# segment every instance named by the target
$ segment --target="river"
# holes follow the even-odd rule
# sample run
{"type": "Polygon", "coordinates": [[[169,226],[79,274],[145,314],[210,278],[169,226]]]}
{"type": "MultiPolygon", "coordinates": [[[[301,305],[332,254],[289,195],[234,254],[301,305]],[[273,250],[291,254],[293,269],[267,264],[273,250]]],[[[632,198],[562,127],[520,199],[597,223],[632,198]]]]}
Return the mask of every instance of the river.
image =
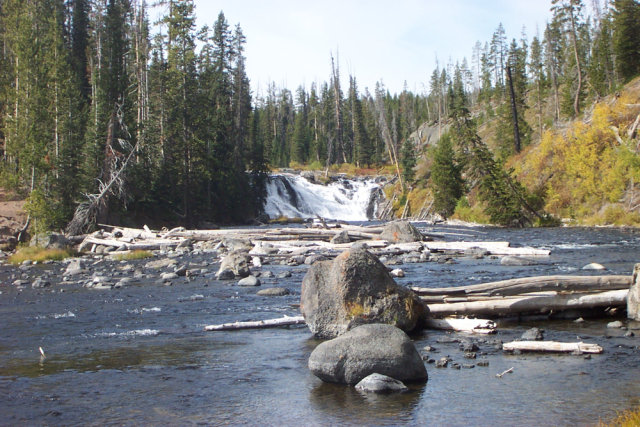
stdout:
{"type": "MultiPolygon", "coordinates": [[[[627,331],[605,327],[613,319],[555,320],[500,321],[497,335],[478,338],[479,354],[490,366],[466,369],[438,368],[428,363],[429,381],[404,394],[381,396],[361,394],[350,387],[323,383],[307,370],[307,358],[317,344],[305,326],[276,329],[222,332],[202,332],[203,326],[237,320],[254,320],[298,314],[300,287],[307,266],[265,265],[262,270],[293,272],[289,279],[264,278],[262,287],[287,286],[293,294],[282,297],[257,297],[255,288],[242,288],[211,278],[217,267],[208,253],[186,255],[178,261],[202,272],[191,281],[181,278],[167,287],[150,278],[137,285],[113,290],[90,290],[78,284],[60,285],[61,264],[37,265],[22,270],[6,265],[0,266],[0,425],[13,425],[399,425],[493,426],[498,425],[591,425],[611,418],[619,411],[640,404],[640,338],[623,336],[627,331]],[[604,347],[605,353],[587,358],[583,356],[538,354],[504,355],[498,344],[515,339],[533,325],[545,330],[545,339],[594,342],[604,347]],[[10,284],[23,275],[29,279],[41,275],[48,276],[53,286],[39,290],[10,284]],[[513,372],[497,379],[496,374],[513,367],[513,372]],[[47,356],[42,359],[39,346],[47,356]]],[[[523,245],[551,249],[551,255],[533,266],[503,267],[497,258],[476,259],[460,257],[453,264],[426,263],[402,265],[407,277],[398,280],[401,284],[436,287],[477,283],[508,278],[553,274],[603,274],[580,270],[586,263],[597,262],[608,268],[604,274],[630,274],[635,263],[640,261],[640,233],[631,229],[599,228],[505,229],[442,226],[429,227],[433,233],[456,233],[446,238],[458,240],[509,240],[513,246],[523,245]]],[[[435,348],[432,358],[447,356],[462,364],[476,364],[478,360],[466,360],[453,338],[469,336],[427,330],[413,339],[420,352],[427,344],[435,348]]],[[[96,259],[91,269],[116,277],[130,275],[129,263],[142,270],[146,260],[126,263],[96,259]]],[[[632,331],[640,326],[619,316],[632,331]]]]}

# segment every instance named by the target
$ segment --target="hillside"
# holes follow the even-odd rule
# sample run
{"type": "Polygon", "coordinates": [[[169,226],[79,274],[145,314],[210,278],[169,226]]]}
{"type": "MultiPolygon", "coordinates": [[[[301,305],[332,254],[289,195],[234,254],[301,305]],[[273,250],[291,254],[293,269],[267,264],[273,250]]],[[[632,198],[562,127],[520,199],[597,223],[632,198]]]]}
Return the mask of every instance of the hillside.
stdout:
{"type": "Polygon", "coordinates": [[[517,177],[530,191],[545,198],[544,210],[557,217],[588,225],[640,225],[640,141],[638,137],[638,128],[640,120],[640,78],[636,78],[614,94],[592,103],[581,118],[555,126],[544,132],[541,139],[527,148],[520,154],[509,159],[508,166],[513,168],[517,177]]]}

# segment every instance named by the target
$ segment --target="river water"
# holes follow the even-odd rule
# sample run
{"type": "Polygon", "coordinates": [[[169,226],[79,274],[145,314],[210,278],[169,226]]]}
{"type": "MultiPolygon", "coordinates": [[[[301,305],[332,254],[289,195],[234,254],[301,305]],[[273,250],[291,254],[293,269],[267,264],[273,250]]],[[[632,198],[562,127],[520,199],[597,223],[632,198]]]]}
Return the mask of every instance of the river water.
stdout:
{"type": "MultiPolygon", "coordinates": [[[[409,393],[385,396],[363,395],[350,387],[323,383],[307,370],[307,359],[317,344],[306,327],[203,333],[203,326],[237,320],[255,320],[296,314],[305,267],[267,265],[262,268],[277,274],[289,269],[292,278],[264,278],[262,287],[287,286],[293,294],[282,297],[257,297],[255,288],[239,288],[232,282],[219,282],[204,273],[191,281],[181,278],[168,287],[151,280],[138,285],[114,290],[95,290],[58,283],[62,265],[35,266],[23,272],[13,267],[0,265],[0,424],[5,425],[390,425],[590,425],[615,416],[616,412],[640,404],[640,338],[624,336],[625,330],[605,328],[611,318],[584,321],[535,319],[499,322],[499,332],[494,336],[476,338],[481,356],[490,366],[465,369],[437,368],[428,363],[428,383],[412,387],[409,393]],[[541,354],[504,355],[498,342],[514,340],[533,325],[545,329],[545,339],[593,342],[604,347],[605,353],[591,357],[541,354]],[[22,275],[48,275],[53,285],[45,289],[19,288],[10,284],[22,275]],[[496,374],[513,367],[513,372],[497,379],[496,374]],[[47,356],[40,357],[39,346],[47,356]]],[[[630,274],[635,263],[640,261],[640,233],[632,230],[572,228],[520,230],[437,226],[428,231],[447,234],[447,240],[508,240],[514,245],[551,249],[551,255],[530,267],[502,267],[497,259],[457,258],[454,264],[423,263],[402,265],[407,274],[400,284],[439,287],[534,275],[561,274],[598,274],[580,268],[593,261],[607,266],[606,274],[630,274]]],[[[420,352],[428,344],[436,349],[430,356],[436,359],[448,355],[459,364],[475,364],[478,360],[465,360],[455,339],[468,336],[428,330],[413,338],[420,352]]],[[[211,263],[211,255],[203,253],[179,258],[180,262],[215,272],[218,266],[211,263]]],[[[96,260],[93,269],[115,276],[126,276],[122,262],[96,260]]],[[[619,316],[632,331],[640,326],[619,316]]]]}

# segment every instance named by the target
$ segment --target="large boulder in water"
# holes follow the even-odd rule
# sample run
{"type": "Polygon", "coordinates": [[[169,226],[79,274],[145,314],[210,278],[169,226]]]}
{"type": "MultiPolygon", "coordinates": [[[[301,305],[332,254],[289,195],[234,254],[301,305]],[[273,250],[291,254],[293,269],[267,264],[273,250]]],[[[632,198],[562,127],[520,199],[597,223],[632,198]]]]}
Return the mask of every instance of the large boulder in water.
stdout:
{"type": "Polygon", "coordinates": [[[310,267],[302,282],[301,297],[301,311],[309,328],[314,335],[324,338],[332,338],[344,333],[354,326],[370,323],[387,323],[408,332],[420,326],[428,310],[417,295],[409,289],[398,285],[390,275],[386,267],[373,255],[365,249],[351,249],[340,254],[335,260],[317,262],[310,267]]]}
{"type": "Polygon", "coordinates": [[[385,225],[381,234],[380,239],[393,243],[404,243],[415,242],[424,240],[424,237],[421,232],[408,221],[394,221],[385,225]]]}
{"type": "Polygon", "coordinates": [[[316,347],[309,357],[308,366],[312,373],[325,382],[356,384],[364,378],[374,373],[382,374],[401,381],[414,382],[425,382],[427,378],[427,372],[424,363],[410,338],[402,331],[394,326],[383,324],[372,324],[359,326],[339,337],[322,343],[316,347]]]}
{"type": "Polygon", "coordinates": [[[220,268],[216,274],[219,279],[222,277],[227,278],[227,277],[231,278],[228,272],[232,272],[235,277],[246,277],[250,275],[249,262],[249,255],[245,252],[239,251],[235,251],[230,253],[222,259],[220,268]]]}

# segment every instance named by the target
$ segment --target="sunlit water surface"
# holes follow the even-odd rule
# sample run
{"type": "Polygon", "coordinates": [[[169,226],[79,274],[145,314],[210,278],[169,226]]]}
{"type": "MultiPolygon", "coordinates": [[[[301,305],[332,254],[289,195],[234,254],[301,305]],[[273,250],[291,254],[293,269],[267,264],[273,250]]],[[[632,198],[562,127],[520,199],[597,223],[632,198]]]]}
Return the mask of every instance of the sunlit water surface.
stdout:
{"type": "MultiPolygon", "coordinates": [[[[287,286],[293,294],[285,297],[257,297],[255,288],[242,288],[204,276],[188,282],[181,278],[168,287],[153,281],[117,290],[90,290],[77,285],[58,285],[60,265],[33,267],[51,275],[51,288],[19,290],[9,284],[19,275],[14,267],[0,266],[0,425],[179,425],[206,424],[295,425],[541,425],[590,425],[640,403],[640,339],[623,337],[624,330],[606,329],[607,318],[576,323],[570,320],[501,321],[499,334],[479,343],[481,357],[489,359],[489,366],[469,369],[438,368],[428,364],[429,382],[413,387],[409,393],[383,396],[361,394],[350,387],[323,383],[307,370],[307,358],[317,343],[304,326],[278,329],[205,333],[201,329],[208,324],[296,315],[301,282],[307,267],[263,266],[276,274],[290,268],[294,276],[287,279],[263,279],[262,287],[287,286]],[[495,340],[512,341],[533,325],[545,329],[546,339],[593,342],[603,345],[606,353],[588,358],[569,355],[504,355],[495,340]],[[513,366],[513,373],[497,379],[495,375],[513,366]],[[38,347],[42,347],[47,357],[42,359],[38,347]]],[[[510,230],[438,226],[429,229],[435,233],[459,233],[446,238],[461,240],[509,240],[513,246],[530,246],[550,249],[553,254],[531,267],[501,267],[498,259],[458,258],[455,264],[424,263],[403,265],[406,275],[401,284],[436,287],[469,284],[515,277],[555,274],[598,274],[580,269],[592,261],[607,266],[606,274],[630,274],[635,263],[640,261],[640,234],[629,229],[542,229],[510,230]]],[[[418,349],[431,344],[436,359],[448,355],[461,364],[478,362],[464,359],[458,343],[437,342],[452,335],[434,330],[414,337],[418,349]]],[[[180,262],[216,271],[207,254],[180,258],[180,262]]],[[[94,266],[116,276],[130,274],[118,271],[119,262],[105,261],[94,266]]]]}

